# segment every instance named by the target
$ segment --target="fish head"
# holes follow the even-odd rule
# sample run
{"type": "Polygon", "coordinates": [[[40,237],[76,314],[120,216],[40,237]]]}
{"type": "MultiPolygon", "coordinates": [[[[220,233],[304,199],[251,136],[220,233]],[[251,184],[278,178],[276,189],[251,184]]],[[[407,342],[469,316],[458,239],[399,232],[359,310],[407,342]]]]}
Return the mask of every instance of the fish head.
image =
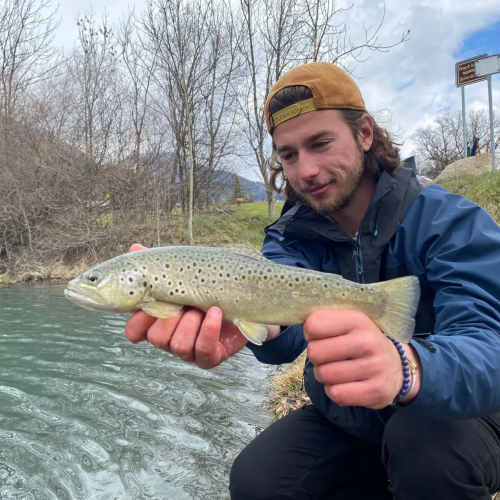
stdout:
{"type": "Polygon", "coordinates": [[[65,293],[67,299],[84,308],[95,311],[121,313],[133,312],[139,309],[138,305],[145,295],[146,291],[142,284],[142,274],[137,271],[128,271],[126,275],[120,274],[120,267],[114,260],[110,260],[85,272],[68,283],[65,293]]]}

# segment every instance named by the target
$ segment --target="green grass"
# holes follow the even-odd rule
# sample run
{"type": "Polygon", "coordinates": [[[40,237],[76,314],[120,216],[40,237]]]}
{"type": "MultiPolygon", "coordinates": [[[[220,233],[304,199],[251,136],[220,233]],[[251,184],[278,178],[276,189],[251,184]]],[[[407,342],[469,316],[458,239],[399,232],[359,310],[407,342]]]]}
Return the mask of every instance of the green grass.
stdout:
{"type": "MultiPolygon", "coordinates": [[[[238,206],[232,205],[225,207],[233,212],[220,215],[196,215],[193,220],[193,231],[194,243],[198,245],[217,246],[235,243],[242,244],[248,244],[260,250],[265,234],[263,229],[272,222],[268,218],[267,202],[255,202],[238,206]]],[[[188,222],[186,217],[173,222],[169,232],[169,241],[163,244],[186,244],[188,222]]],[[[278,218],[284,202],[276,202],[276,218],[278,218]]]]}
{"type": "Polygon", "coordinates": [[[465,197],[487,210],[495,221],[500,225],[500,172],[488,172],[475,176],[469,176],[462,180],[450,181],[443,181],[439,184],[449,191],[461,195],[465,197]]]}
{"type": "Polygon", "coordinates": [[[0,274],[0,284],[6,284],[13,283],[14,281],[14,280],[10,275],[6,274],[0,274]]]}
{"type": "MultiPolygon", "coordinates": [[[[262,202],[245,203],[239,206],[233,205],[231,207],[235,207],[239,214],[240,213],[250,215],[260,215],[267,218],[268,210],[268,204],[266,200],[262,202]]],[[[279,215],[283,206],[284,202],[275,202],[275,207],[276,219],[279,215]]]]}

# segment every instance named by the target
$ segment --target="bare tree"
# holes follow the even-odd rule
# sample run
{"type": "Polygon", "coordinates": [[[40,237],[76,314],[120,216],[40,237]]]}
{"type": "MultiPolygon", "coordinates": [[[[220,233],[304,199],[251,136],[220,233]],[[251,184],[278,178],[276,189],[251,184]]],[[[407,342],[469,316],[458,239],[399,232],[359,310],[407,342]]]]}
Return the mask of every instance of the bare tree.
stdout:
{"type": "Polygon", "coordinates": [[[54,65],[56,50],[52,44],[55,30],[58,24],[54,21],[55,11],[50,11],[50,0],[4,0],[0,6],[0,98],[0,112],[6,120],[12,118],[18,96],[30,86],[43,79],[54,65]]]}
{"type": "Polygon", "coordinates": [[[117,78],[116,69],[117,55],[112,30],[107,21],[107,15],[104,14],[100,25],[96,24],[93,13],[89,12],[77,21],[79,46],[74,51],[70,69],[79,88],[78,97],[79,114],[77,127],[82,131],[81,137],[77,137],[86,154],[95,161],[95,165],[100,166],[106,157],[112,134],[112,128],[118,103],[115,91],[117,78]]]}
{"type": "MultiPolygon", "coordinates": [[[[447,112],[436,119],[434,125],[418,128],[411,138],[417,145],[417,155],[420,171],[433,178],[437,176],[447,165],[464,157],[462,113],[458,111],[454,113],[447,112]]],[[[485,110],[471,110],[467,116],[468,145],[472,145],[474,138],[478,138],[481,152],[491,152],[489,115],[485,110]]],[[[494,113],[495,145],[496,149],[500,144],[500,117],[494,113]]]]}
{"type": "Polygon", "coordinates": [[[354,5],[345,8],[339,7],[336,0],[301,0],[300,4],[302,23],[301,27],[303,31],[301,41],[304,47],[302,51],[303,55],[303,62],[327,61],[338,65],[349,71],[344,65],[344,61],[349,58],[361,63],[367,59],[366,51],[386,52],[409,39],[410,30],[404,31],[400,39],[389,43],[384,43],[379,40],[386,13],[385,5],[380,21],[374,28],[364,26],[364,38],[353,40],[350,35],[350,26],[346,22],[339,19],[342,13],[350,10],[354,5]]]}

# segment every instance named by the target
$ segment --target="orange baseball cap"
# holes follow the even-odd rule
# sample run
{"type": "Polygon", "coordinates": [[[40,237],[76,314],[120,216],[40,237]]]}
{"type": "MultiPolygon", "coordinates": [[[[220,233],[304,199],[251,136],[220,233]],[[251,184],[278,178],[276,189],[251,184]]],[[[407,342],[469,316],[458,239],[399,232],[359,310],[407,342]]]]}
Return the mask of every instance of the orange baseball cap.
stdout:
{"type": "Polygon", "coordinates": [[[315,62],[296,67],[284,74],[275,84],[267,97],[264,110],[267,128],[271,135],[273,129],[281,123],[302,114],[312,111],[330,109],[349,109],[367,111],[360,90],[352,78],[344,71],[334,64],[323,62],[315,62]],[[270,103],[273,97],[282,89],[291,86],[304,86],[310,88],[313,98],[294,104],[271,115],[270,110],[270,103]]]}

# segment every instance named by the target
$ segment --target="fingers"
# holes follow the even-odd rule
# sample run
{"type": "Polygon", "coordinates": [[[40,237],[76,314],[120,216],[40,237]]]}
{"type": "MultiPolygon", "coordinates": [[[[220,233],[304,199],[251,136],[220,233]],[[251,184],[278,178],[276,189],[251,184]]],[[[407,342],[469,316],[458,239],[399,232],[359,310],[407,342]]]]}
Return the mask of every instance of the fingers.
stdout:
{"type": "Polygon", "coordinates": [[[325,385],[325,392],[327,396],[340,406],[362,406],[373,409],[381,409],[386,407],[393,402],[391,398],[387,393],[387,390],[379,384],[373,383],[372,379],[366,381],[354,382],[337,385],[325,385]]]}
{"type": "Polygon", "coordinates": [[[146,249],[148,248],[138,243],[135,243],[130,247],[129,252],[132,252],[146,249]]]}
{"type": "Polygon", "coordinates": [[[222,311],[215,306],[208,310],[205,318],[201,326],[200,332],[195,345],[195,363],[201,368],[208,369],[217,366],[222,360],[223,355],[219,341],[222,325],[222,311]]]}
{"type": "Polygon", "coordinates": [[[203,312],[197,309],[188,309],[183,315],[180,321],[172,335],[170,341],[170,352],[187,362],[195,362],[195,344],[205,315],[203,312]]]}
{"type": "Polygon", "coordinates": [[[314,376],[319,382],[325,385],[335,385],[366,380],[371,378],[383,371],[383,367],[372,358],[367,359],[342,361],[338,362],[322,364],[314,367],[314,376]]]}
{"type": "Polygon", "coordinates": [[[152,345],[175,355],[187,362],[195,362],[200,368],[209,369],[219,365],[223,361],[243,348],[247,342],[236,326],[230,323],[223,323],[223,313],[219,308],[213,307],[206,314],[197,309],[182,310],[178,318],[160,319],[152,317],[141,311],[133,315],[127,324],[125,330],[126,337],[132,342],[136,343],[147,339],[152,345]],[[224,331],[222,339],[220,331],[224,331]]]}
{"type": "Polygon", "coordinates": [[[308,357],[313,364],[317,366],[326,363],[337,361],[341,361],[361,357],[368,353],[371,346],[366,341],[364,337],[360,335],[352,336],[343,335],[343,336],[322,339],[310,341],[307,346],[307,353],[308,357]]]}
{"type": "Polygon", "coordinates": [[[304,325],[304,335],[307,341],[324,338],[344,335],[356,328],[374,328],[378,329],[370,319],[363,313],[359,311],[343,310],[337,311],[319,311],[312,314],[308,317],[304,325]]]}
{"type": "Polygon", "coordinates": [[[148,315],[142,311],[138,311],[129,319],[125,327],[125,335],[127,339],[133,343],[138,343],[147,340],[147,334],[148,330],[153,324],[157,319],[148,315]]]}
{"type": "Polygon", "coordinates": [[[152,318],[156,320],[149,329],[147,333],[147,339],[153,346],[171,353],[171,340],[186,311],[181,310],[178,317],[165,319],[157,318],[152,318]]]}

